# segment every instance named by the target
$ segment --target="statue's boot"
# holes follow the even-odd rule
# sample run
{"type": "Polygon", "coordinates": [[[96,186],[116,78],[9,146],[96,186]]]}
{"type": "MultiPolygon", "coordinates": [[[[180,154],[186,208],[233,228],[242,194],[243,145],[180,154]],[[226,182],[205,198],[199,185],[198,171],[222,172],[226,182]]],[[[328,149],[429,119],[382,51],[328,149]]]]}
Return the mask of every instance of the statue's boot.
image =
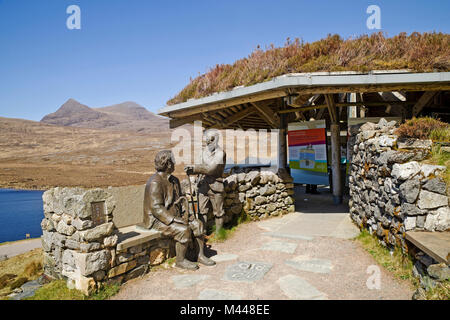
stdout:
{"type": "Polygon", "coordinates": [[[178,242],[176,242],[176,262],[175,266],[181,268],[189,270],[194,270],[198,269],[198,265],[197,264],[186,259],[185,256],[187,249],[187,244],[183,244],[178,242]]]}
{"type": "Polygon", "coordinates": [[[204,240],[200,237],[198,238],[196,238],[197,243],[199,247],[199,254],[197,260],[197,262],[207,266],[212,266],[216,264],[216,262],[209,258],[204,255],[204,240]]]}
{"type": "Polygon", "coordinates": [[[217,218],[215,219],[216,229],[216,234],[218,234],[220,229],[224,228],[223,227],[223,218],[217,218]]]}

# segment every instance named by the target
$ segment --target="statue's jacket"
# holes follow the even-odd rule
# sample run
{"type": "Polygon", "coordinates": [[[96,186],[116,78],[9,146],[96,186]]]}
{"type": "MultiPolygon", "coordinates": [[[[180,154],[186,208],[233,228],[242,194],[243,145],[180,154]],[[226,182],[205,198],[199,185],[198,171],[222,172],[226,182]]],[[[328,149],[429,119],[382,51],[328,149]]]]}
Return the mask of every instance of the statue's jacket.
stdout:
{"type": "Polygon", "coordinates": [[[155,172],[149,179],[146,184],[144,194],[144,223],[145,227],[151,229],[156,224],[162,223],[165,225],[171,224],[175,217],[180,217],[181,215],[182,209],[180,204],[174,204],[177,199],[182,195],[181,188],[179,180],[175,176],[171,175],[166,178],[155,172]]]}

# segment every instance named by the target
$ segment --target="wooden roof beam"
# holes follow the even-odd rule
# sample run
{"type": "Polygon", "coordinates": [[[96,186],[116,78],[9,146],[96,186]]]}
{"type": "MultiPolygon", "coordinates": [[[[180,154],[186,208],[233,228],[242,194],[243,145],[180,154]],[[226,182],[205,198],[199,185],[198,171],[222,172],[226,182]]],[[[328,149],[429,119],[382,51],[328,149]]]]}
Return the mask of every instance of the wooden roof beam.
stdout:
{"type": "Polygon", "coordinates": [[[266,105],[259,103],[251,102],[250,104],[259,111],[259,115],[272,127],[275,128],[279,128],[280,124],[280,118],[277,113],[276,113],[267,105],[266,105]]]}
{"type": "MultiPolygon", "coordinates": [[[[403,105],[412,105],[415,103],[411,101],[401,101],[393,102],[389,101],[383,102],[384,101],[380,101],[378,102],[356,102],[338,103],[334,103],[336,107],[359,106],[367,106],[378,107],[387,106],[388,104],[403,105]]],[[[311,110],[315,109],[319,109],[328,108],[328,104],[322,104],[320,105],[316,105],[308,107],[295,108],[282,110],[281,110],[276,113],[280,114],[296,112],[302,112],[311,110]]]]}
{"type": "Polygon", "coordinates": [[[415,105],[413,107],[413,116],[416,117],[422,110],[434,97],[439,91],[427,91],[423,93],[423,94],[419,99],[415,105]]]}
{"type": "Polygon", "coordinates": [[[304,87],[300,87],[296,89],[295,93],[300,94],[316,94],[339,93],[350,93],[357,92],[361,93],[370,92],[402,91],[443,91],[450,90],[450,83],[419,83],[417,84],[403,84],[381,85],[373,85],[337,86],[330,86],[304,87]]]}
{"type": "Polygon", "coordinates": [[[202,121],[206,122],[202,114],[196,114],[191,116],[177,119],[170,119],[169,122],[169,128],[172,129],[176,128],[185,124],[192,123],[195,121],[202,121]]]}
{"type": "Polygon", "coordinates": [[[224,102],[213,103],[201,106],[189,108],[182,110],[170,112],[166,115],[172,118],[177,118],[184,117],[195,114],[206,112],[213,111],[251,102],[255,102],[277,98],[286,96],[285,90],[271,90],[273,91],[262,92],[264,93],[255,94],[243,97],[236,98],[224,101],[224,102]]]}
{"type": "Polygon", "coordinates": [[[252,107],[248,107],[244,109],[227,118],[221,123],[221,127],[224,128],[228,127],[236,122],[237,122],[246,117],[249,115],[256,113],[256,110],[252,107]]]}

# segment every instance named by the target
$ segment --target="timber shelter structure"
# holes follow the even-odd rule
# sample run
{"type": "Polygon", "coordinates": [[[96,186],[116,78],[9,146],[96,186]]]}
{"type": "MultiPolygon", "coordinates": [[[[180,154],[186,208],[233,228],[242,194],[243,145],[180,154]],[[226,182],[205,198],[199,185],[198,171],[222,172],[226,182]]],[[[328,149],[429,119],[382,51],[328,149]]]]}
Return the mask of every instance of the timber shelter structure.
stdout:
{"type": "Polygon", "coordinates": [[[306,121],[312,118],[325,120],[331,146],[331,156],[328,161],[331,168],[333,198],[335,203],[341,203],[343,194],[342,172],[340,168],[341,152],[341,132],[347,130],[348,122],[350,118],[396,117],[404,120],[423,115],[437,117],[446,122],[450,122],[450,94],[450,72],[437,72],[417,73],[406,70],[390,70],[364,73],[351,71],[339,72],[296,73],[283,75],[255,85],[235,87],[231,91],[215,93],[209,96],[163,107],[157,114],[170,118],[170,129],[196,121],[201,121],[205,129],[213,128],[220,129],[279,129],[278,160],[279,167],[287,167],[287,123],[306,121]]]}

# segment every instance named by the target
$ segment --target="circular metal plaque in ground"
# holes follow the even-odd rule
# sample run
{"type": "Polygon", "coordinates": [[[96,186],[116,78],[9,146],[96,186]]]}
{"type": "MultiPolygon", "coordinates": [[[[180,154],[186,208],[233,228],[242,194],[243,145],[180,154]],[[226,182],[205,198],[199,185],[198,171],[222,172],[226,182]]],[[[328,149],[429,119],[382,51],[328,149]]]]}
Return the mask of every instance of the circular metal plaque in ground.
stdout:
{"type": "Polygon", "coordinates": [[[263,278],[266,273],[272,268],[272,264],[263,262],[246,262],[242,261],[232,265],[227,268],[224,275],[224,280],[234,281],[241,282],[253,282],[263,278]]]}

